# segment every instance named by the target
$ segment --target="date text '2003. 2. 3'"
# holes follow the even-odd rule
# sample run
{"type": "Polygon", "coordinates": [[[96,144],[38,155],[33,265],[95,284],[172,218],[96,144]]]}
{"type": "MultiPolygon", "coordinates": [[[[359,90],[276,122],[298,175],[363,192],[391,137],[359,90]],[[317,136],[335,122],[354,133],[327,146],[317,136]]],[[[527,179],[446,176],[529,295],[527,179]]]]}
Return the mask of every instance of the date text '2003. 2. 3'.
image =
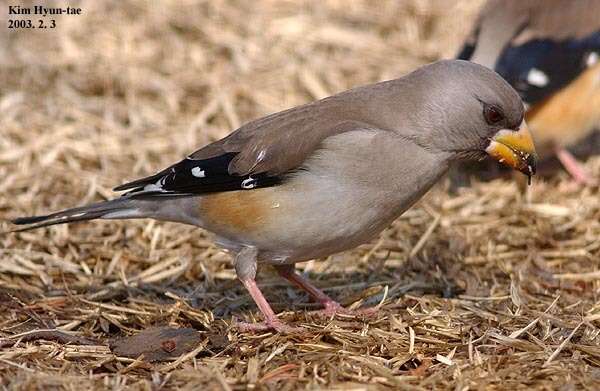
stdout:
{"type": "Polygon", "coordinates": [[[63,15],[81,15],[82,9],[78,7],[47,7],[39,5],[31,6],[31,7],[15,5],[8,5],[8,12],[9,17],[8,22],[8,29],[44,29],[48,28],[52,29],[56,27],[56,19],[44,19],[50,16],[63,15]],[[30,19],[26,17],[32,15],[42,16],[42,19],[30,19]],[[25,16],[25,18],[13,18],[10,16],[25,16]]]}

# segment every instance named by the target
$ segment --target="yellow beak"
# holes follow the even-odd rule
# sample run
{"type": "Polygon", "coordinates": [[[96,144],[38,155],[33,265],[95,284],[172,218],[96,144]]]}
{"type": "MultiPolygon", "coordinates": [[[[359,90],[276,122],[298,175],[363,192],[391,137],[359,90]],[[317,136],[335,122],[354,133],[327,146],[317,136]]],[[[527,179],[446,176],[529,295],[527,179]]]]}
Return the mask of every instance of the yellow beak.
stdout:
{"type": "Polygon", "coordinates": [[[535,174],[536,170],[537,155],[535,149],[532,137],[524,120],[517,131],[506,129],[499,130],[491,140],[490,145],[486,148],[486,152],[492,157],[500,162],[509,166],[527,175],[531,180],[531,176],[535,174]]]}

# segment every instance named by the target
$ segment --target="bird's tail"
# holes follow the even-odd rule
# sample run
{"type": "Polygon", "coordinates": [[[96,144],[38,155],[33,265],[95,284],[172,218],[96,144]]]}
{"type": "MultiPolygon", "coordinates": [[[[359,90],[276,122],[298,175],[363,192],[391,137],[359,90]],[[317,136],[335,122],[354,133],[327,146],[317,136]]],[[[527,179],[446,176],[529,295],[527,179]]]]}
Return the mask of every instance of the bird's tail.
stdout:
{"type": "Polygon", "coordinates": [[[19,232],[59,224],[97,219],[116,219],[139,218],[145,217],[146,213],[142,212],[139,207],[132,202],[134,200],[127,198],[118,198],[111,200],[80,207],[72,208],[46,215],[17,218],[11,221],[15,225],[27,225],[26,227],[14,229],[8,232],[19,232]]]}

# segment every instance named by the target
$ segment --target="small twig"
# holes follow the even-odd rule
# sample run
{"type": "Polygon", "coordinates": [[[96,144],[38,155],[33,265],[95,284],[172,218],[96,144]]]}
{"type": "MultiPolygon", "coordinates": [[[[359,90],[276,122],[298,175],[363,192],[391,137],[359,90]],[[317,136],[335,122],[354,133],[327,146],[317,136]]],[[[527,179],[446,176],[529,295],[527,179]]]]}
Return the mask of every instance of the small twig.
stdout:
{"type": "Polygon", "coordinates": [[[13,345],[18,341],[32,341],[41,339],[58,342],[62,344],[68,344],[68,343],[80,345],[98,345],[100,341],[77,336],[55,329],[39,329],[11,336],[0,340],[0,348],[13,345]]]}
{"type": "Polygon", "coordinates": [[[410,252],[409,258],[413,258],[424,246],[431,235],[438,226],[441,219],[441,215],[437,215],[433,221],[410,252]]]}
{"type": "MultiPolygon", "coordinates": [[[[510,338],[517,338],[523,333],[529,330],[535,326],[539,321],[541,317],[538,317],[535,319],[526,326],[524,328],[517,330],[509,335],[510,338]]],[[[554,306],[560,298],[559,294],[555,299],[548,307],[544,312],[544,313],[548,313],[554,306]]]]}
{"type": "Polygon", "coordinates": [[[583,323],[581,321],[569,335],[558,347],[551,355],[548,359],[543,365],[544,368],[548,366],[560,353],[569,342],[574,335],[578,330],[583,323]]]}

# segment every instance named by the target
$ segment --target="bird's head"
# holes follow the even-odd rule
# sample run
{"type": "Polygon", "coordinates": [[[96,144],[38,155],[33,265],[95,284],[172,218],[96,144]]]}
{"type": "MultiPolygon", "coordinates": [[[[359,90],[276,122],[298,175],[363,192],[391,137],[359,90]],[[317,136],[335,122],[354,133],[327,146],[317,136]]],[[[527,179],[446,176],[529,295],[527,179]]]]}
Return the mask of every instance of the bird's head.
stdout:
{"type": "Polygon", "coordinates": [[[525,122],[523,104],[517,92],[495,72],[479,65],[465,61],[449,60],[435,63],[423,68],[430,76],[423,78],[429,85],[425,106],[426,114],[432,118],[431,127],[426,133],[436,147],[453,153],[456,159],[464,159],[483,158],[487,155],[523,173],[529,177],[535,174],[537,157],[532,137],[525,122]]]}

